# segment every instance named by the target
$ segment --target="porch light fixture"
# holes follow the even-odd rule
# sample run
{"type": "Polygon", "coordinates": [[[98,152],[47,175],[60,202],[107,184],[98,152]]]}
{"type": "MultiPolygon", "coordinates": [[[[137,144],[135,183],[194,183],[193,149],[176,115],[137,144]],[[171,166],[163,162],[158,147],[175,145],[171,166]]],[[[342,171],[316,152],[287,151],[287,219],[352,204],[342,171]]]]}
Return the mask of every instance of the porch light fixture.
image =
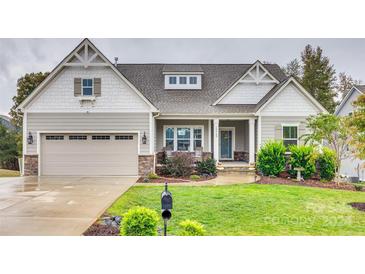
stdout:
{"type": "Polygon", "coordinates": [[[144,133],[142,139],[142,143],[145,144],[147,143],[147,138],[145,132],[144,133]]]}
{"type": "Polygon", "coordinates": [[[27,143],[29,144],[33,144],[33,137],[31,133],[30,131],[27,139],[27,143]]]}

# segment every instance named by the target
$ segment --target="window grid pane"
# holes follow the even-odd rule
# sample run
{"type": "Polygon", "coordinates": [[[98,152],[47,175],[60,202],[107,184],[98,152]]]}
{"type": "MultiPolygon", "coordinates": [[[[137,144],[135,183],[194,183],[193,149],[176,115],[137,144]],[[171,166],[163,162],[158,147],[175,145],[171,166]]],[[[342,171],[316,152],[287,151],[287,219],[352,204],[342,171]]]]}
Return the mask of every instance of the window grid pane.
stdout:
{"type": "Polygon", "coordinates": [[[197,77],[194,76],[189,78],[189,83],[192,84],[197,84],[197,77]]]}
{"type": "Polygon", "coordinates": [[[169,84],[176,84],[177,82],[177,77],[169,77],[169,84]]]}
{"type": "Polygon", "coordinates": [[[187,77],[183,76],[184,77],[179,77],[179,84],[186,84],[187,82],[187,77]]]}

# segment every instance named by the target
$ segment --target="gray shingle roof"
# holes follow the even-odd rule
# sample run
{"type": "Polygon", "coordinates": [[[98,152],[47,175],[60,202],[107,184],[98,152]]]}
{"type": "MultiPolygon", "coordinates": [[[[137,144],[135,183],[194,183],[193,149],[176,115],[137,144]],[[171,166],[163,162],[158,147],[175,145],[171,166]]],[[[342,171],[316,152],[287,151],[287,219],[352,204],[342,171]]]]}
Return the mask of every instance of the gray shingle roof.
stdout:
{"type": "Polygon", "coordinates": [[[203,72],[203,71],[202,67],[198,64],[164,64],[163,67],[162,71],[165,72],[203,72]]]}
{"type": "MultiPolygon", "coordinates": [[[[251,113],[255,111],[257,105],[253,104],[249,105],[220,105],[212,106],[213,103],[230,87],[243,76],[243,75],[253,64],[118,64],[118,70],[149,100],[163,113],[210,114],[217,113],[251,113]],[[198,69],[200,67],[204,73],[202,80],[202,90],[164,90],[164,70],[177,69],[181,72],[191,71],[191,69],[198,69]]],[[[265,68],[281,83],[288,78],[277,64],[264,64],[265,68]]]]}

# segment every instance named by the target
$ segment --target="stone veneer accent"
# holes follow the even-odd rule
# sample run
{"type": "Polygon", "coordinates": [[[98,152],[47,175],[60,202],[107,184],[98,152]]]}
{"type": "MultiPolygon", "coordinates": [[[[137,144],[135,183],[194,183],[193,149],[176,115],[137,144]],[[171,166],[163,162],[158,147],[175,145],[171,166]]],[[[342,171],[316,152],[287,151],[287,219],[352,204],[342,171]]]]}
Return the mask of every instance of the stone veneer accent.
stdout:
{"type": "Polygon", "coordinates": [[[248,152],[240,151],[234,151],[234,160],[236,161],[240,161],[249,162],[249,154],[248,152]]]}
{"type": "Polygon", "coordinates": [[[24,176],[37,176],[38,174],[38,155],[24,155],[24,176]]]}
{"type": "Polygon", "coordinates": [[[139,176],[145,176],[150,172],[154,172],[154,163],[155,159],[154,155],[139,155],[138,158],[138,172],[139,176]]]}

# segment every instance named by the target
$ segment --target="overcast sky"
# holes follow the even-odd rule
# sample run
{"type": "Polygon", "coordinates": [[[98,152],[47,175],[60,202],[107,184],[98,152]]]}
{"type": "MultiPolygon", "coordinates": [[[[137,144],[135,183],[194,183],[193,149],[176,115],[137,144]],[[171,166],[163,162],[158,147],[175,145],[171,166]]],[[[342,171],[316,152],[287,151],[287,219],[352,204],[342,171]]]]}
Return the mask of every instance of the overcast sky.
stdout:
{"type": "MultiPolygon", "coordinates": [[[[286,64],[295,57],[299,58],[301,52],[306,44],[318,45],[322,47],[325,55],[329,57],[337,72],[347,72],[355,79],[365,80],[365,72],[363,68],[365,61],[365,39],[91,39],[98,48],[104,53],[106,57],[113,61],[115,56],[119,56],[119,63],[245,63],[251,63],[258,60],[277,63],[281,66],[286,64]]],[[[0,39],[0,114],[7,114],[12,104],[12,98],[16,93],[16,82],[19,77],[28,72],[50,71],[83,39],[0,39]]]]}

